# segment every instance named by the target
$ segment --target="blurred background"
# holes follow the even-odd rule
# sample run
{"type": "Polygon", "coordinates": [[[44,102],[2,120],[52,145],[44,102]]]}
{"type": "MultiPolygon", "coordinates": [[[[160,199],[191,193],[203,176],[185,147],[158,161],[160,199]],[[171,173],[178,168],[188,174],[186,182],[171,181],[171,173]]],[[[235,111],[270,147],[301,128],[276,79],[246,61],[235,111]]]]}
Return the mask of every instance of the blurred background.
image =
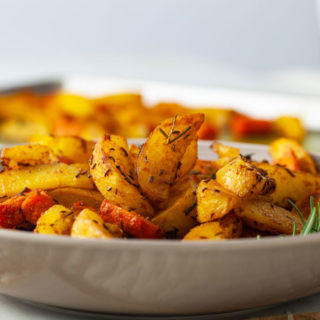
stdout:
{"type": "Polygon", "coordinates": [[[81,73],[189,83],[265,89],[315,94],[320,94],[320,39],[319,26],[320,8],[317,0],[161,0],[154,1],[142,0],[55,0],[51,1],[35,0],[0,0],[0,83],[42,76],[81,73]]]}
{"type": "Polygon", "coordinates": [[[207,121],[199,135],[202,140],[223,139],[249,142],[268,143],[277,137],[284,136],[302,143],[310,150],[320,150],[320,125],[318,118],[320,111],[320,0],[133,0],[0,0],[0,88],[40,79],[51,79],[76,76],[77,82],[63,86],[65,91],[49,97],[38,97],[25,92],[10,96],[0,97],[0,142],[26,142],[32,134],[73,134],[88,139],[96,139],[106,131],[130,137],[145,137],[164,119],[193,111],[185,107],[203,108],[207,121]],[[98,93],[102,95],[112,94],[115,87],[123,91],[131,91],[122,84],[115,85],[114,81],[96,82],[89,78],[78,78],[82,75],[94,77],[113,77],[146,80],[137,90],[143,97],[136,94],[97,99],[98,93]],[[174,83],[189,85],[203,85],[207,90],[176,87],[174,83]],[[150,86],[148,81],[163,81],[167,86],[158,87],[150,86]],[[97,94],[89,96],[91,88],[97,94]],[[70,95],[70,93],[84,95],[84,97],[70,95]]]}

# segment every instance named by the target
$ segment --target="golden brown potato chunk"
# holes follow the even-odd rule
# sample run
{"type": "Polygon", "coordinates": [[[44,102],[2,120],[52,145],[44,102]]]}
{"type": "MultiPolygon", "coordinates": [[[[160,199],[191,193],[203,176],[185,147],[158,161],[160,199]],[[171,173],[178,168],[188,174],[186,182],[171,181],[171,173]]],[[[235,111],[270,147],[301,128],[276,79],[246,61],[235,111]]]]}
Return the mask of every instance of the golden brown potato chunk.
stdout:
{"type": "Polygon", "coordinates": [[[241,199],[233,193],[224,188],[215,180],[211,179],[212,180],[202,180],[198,186],[197,193],[197,219],[199,223],[207,222],[219,219],[226,215],[238,205],[241,199]]]}
{"type": "Polygon", "coordinates": [[[64,160],[68,160],[75,163],[87,163],[91,155],[94,144],[94,142],[85,140],[79,137],[71,136],[46,135],[34,135],[29,138],[29,142],[36,143],[49,146],[57,156],[62,158],[64,160]]]}
{"type": "Polygon", "coordinates": [[[159,212],[152,220],[152,222],[159,226],[164,232],[168,238],[182,238],[190,229],[196,225],[196,186],[190,178],[186,177],[181,181],[174,185],[171,190],[168,205],[168,207],[162,211],[159,212]]]}
{"type": "Polygon", "coordinates": [[[36,227],[34,231],[36,233],[48,234],[63,235],[70,235],[71,228],[74,221],[74,219],[72,211],[61,205],[54,205],[42,214],[38,220],[36,227]]]}
{"type": "Polygon", "coordinates": [[[204,118],[203,114],[188,114],[190,115],[179,116],[164,121],[152,132],[144,145],[139,155],[137,167],[139,184],[143,192],[155,207],[159,209],[166,207],[171,187],[177,178],[179,170],[181,166],[181,162],[190,144],[197,139],[197,132],[203,122],[204,118]]]}
{"type": "Polygon", "coordinates": [[[237,238],[241,235],[242,231],[242,222],[235,214],[231,213],[221,219],[211,222],[204,223],[190,230],[184,238],[184,240],[222,240],[226,239],[237,238]]]}
{"type": "Polygon", "coordinates": [[[258,195],[263,195],[268,194],[273,192],[275,188],[275,182],[273,178],[268,177],[267,173],[254,165],[249,161],[245,157],[239,156],[217,171],[216,176],[217,182],[225,188],[242,198],[246,198],[251,197],[258,195]]]}
{"type": "Polygon", "coordinates": [[[268,176],[276,181],[276,187],[273,193],[271,193],[268,197],[272,203],[285,208],[291,208],[291,206],[288,202],[288,198],[289,199],[296,203],[298,201],[305,198],[309,195],[314,191],[320,188],[320,177],[306,172],[297,171],[293,172],[286,168],[281,166],[264,163],[257,164],[257,166],[267,172],[268,176]]]}
{"type": "Polygon", "coordinates": [[[302,230],[303,226],[300,217],[296,214],[289,211],[283,208],[273,205],[273,204],[263,200],[248,199],[243,201],[238,208],[235,209],[236,214],[246,223],[250,226],[256,229],[263,231],[268,231],[272,233],[281,234],[292,234],[293,228],[294,223],[296,223],[296,231],[299,232],[302,230]]]}
{"type": "Polygon", "coordinates": [[[2,149],[1,155],[1,159],[3,166],[7,169],[17,169],[22,167],[31,166],[42,164],[57,163],[58,159],[50,147],[44,145],[36,144],[29,144],[27,145],[20,145],[8,148],[2,149]]]}
{"type": "Polygon", "coordinates": [[[63,187],[72,187],[88,189],[93,189],[93,181],[86,175],[89,169],[87,164],[74,164],[68,165],[64,163],[57,163],[55,164],[49,164],[39,165],[13,170],[6,170],[0,173],[0,196],[12,196],[22,191],[27,188],[32,189],[41,189],[45,190],[63,187]]]}
{"type": "Polygon", "coordinates": [[[103,196],[112,203],[127,210],[133,210],[146,217],[150,217],[154,215],[154,210],[148,201],[140,191],[134,166],[129,155],[128,147],[126,139],[122,137],[113,135],[105,135],[103,139],[96,144],[93,152],[93,156],[90,162],[90,171],[93,179],[97,187],[103,196]]]}
{"type": "Polygon", "coordinates": [[[113,238],[112,234],[108,228],[104,226],[104,222],[98,213],[88,209],[83,209],[78,215],[75,220],[72,226],[71,232],[71,236],[74,237],[87,238],[106,239],[113,238]]]}

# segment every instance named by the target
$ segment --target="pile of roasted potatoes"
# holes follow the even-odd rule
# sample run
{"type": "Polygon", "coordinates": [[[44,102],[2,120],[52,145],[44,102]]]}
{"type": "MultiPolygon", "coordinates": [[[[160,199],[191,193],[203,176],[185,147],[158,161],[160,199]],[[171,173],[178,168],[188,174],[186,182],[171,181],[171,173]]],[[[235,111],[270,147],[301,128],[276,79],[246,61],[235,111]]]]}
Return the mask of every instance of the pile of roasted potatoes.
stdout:
{"type": "Polygon", "coordinates": [[[312,194],[316,201],[320,200],[320,177],[312,157],[294,140],[280,137],[269,146],[273,163],[252,161],[250,155],[241,155],[238,149],[214,141],[211,148],[218,156],[218,160],[206,161],[198,159],[197,152],[198,133],[204,122],[204,114],[197,113],[171,117],[164,121],[153,130],[142,146],[128,145],[126,138],[118,135],[106,134],[96,143],[75,136],[43,135],[33,135],[28,144],[15,146],[3,149],[1,155],[2,167],[0,175],[0,228],[25,230],[44,234],[67,235],[72,237],[99,238],[181,239],[186,240],[220,240],[233,238],[291,234],[294,226],[298,233],[303,227],[303,222],[288,200],[296,204],[307,218],[310,211],[309,199],[312,194]]]}
{"type": "Polygon", "coordinates": [[[172,117],[176,114],[185,115],[194,112],[201,112],[205,114],[206,118],[198,133],[199,139],[224,139],[241,141],[248,140],[261,143],[267,143],[276,137],[283,136],[302,142],[305,135],[305,130],[300,120],[289,116],[282,116],[274,120],[255,119],[229,108],[224,108],[215,106],[203,107],[195,109],[176,103],[168,102],[161,102],[155,105],[147,105],[140,94],[134,93],[123,93],[95,98],[89,98],[64,92],[59,92],[43,95],[23,91],[0,96],[0,141],[5,142],[26,142],[32,134],[76,135],[88,140],[100,138],[106,132],[127,137],[147,137],[156,126],[166,119],[172,117]]]}

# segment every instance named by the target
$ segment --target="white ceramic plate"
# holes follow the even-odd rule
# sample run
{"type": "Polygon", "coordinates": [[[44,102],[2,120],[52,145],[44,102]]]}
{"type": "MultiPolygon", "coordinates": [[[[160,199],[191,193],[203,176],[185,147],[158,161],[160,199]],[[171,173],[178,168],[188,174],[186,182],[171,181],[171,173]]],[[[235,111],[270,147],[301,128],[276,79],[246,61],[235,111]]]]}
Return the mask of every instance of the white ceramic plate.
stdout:
{"type": "MultiPolygon", "coordinates": [[[[273,237],[262,239],[246,239],[217,242],[184,242],[169,240],[111,240],[77,239],[61,236],[49,236],[9,230],[0,230],[0,292],[12,296],[39,303],[73,309],[116,314],[165,315],[201,314],[225,312],[268,305],[282,302],[320,291],[320,234],[303,237],[273,237]]],[[[243,154],[254,153],[254,158],[260,160],[268,157],[265,146],[237,144],[243,154]]],[[[208,149],[209,143],[203,142],[199,145],[199,158],[213,158],[213,153],[208,149]]]]}

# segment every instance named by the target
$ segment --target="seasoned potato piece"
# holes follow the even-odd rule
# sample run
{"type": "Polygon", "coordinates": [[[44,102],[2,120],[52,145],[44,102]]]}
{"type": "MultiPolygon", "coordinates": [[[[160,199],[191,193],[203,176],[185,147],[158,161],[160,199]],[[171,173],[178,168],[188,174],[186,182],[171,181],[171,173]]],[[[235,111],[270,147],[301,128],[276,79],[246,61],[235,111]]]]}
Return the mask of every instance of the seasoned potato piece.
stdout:
{"type": "Polygon", "coordinates": [[[161,209],[167,207],[167,201],[169,196],[170,188],[177,178],[177,172],[181,166],[181,161],[188,147],[193,141],[197,139],[197,132],[203,122],[204,118],[203,114],[188,114],[190,115],[179,116],[162,122],[150,135],[139,154],[137,167],[139,184],[143,192],[155,207],[161,209]]]}
{"type": "Polygon", "coordinates": [[[224,166],[232,160],[240,155],[240,150],[236,148],[222,144],[216,141],[211,145],[211,149],[218,154],[219,158],[218,160],[214,161],[212,161],[212,166],[217,170],[223,167],[224,166]]]}
{"type": "Polygon", "coordinates": [[[128,146],[125,138],[113,135],[105,135],[103,139],[96,144],[93,153],[90,171],[97,187],[104,197],[114,204],[129,210],[134,210],[145,217],[149,217],[153,216],[154,211],[152,207],[142,194],[139,188],[135,171],[128,152],[128,146]]]}
{"type": "Polygon", "coordinates": [[[246,223],[250,226],[254,228],[258,229],[262,231],[268,231],[274,233],[292,234],[293,230],[293,225],[295,221],[296,225],[296,231],[299,232],[302,230],[303,226],[301,220],[299,216],[283,208],[273,205],[273,204],[263,200],[250,199],[242,202],[239,207],[235,209],[236,214],[246,223]]]}
{"type": "Polygon", "coordinates": [[[99,210],[101,204],[104,199],[100,192],[93,190],[84,189],[68,187],[63,188],[59,188],[51,190],[48,192],[51,196],[54,199],[66,207],[71,208],[73,204],[79,202],[83,202],[84,206],[92,207],[99,210]]]}
{"type": "Polygon", "coordinates": [[[65,235],[70,235],[71,228],[74,221],[74,219],[72,211],[61,205],[54,205],[42,214],[40,218],[38,219],[36,227],[34,231],[36,233],[48,234],[65,235]]]}
{"type": "Polygon", "coordinates": [[[254,165],[244,157],[239,156],[217,171],[216,176],[217,182],[225,188],[242,198],[246,198],[251,197],[257,195],[262,195],[274,192],[275,186],[275,180],[267,176],[267,173],[254,165]]]}
{"type": "Polygon", "coordinates": [[[159,212],[152,220],[152,222],[159,226],[163,230],[167,237],[178,238],[182,238],[190,229],[196,225],[196,186],[190,178],[186,177],[181,181],[174,185],[171,190],[168,204],[168,208],[164,210],[159,212]]]}
{"type": "Polygon", "coordinates": [[[241,221],[233,212],[220,219],[212,222],[208,222],[200,225],[190,230],[184,238],[184,240],[222,240],[226,239],[237,238],[241,235],[242,231],[242,225],[241,221]]]}
{"type": "Polygon", "coordinates": [[[140,148],[137,146],[133,144],[132,143],[129,147],[129,155],[131,159],[131,163],[133,164],[134,172],[136,172],[137,164],[138,157],[140,152],[140,148]]]}
{"type": "Polygon", "coordinates": [[[198,147],[197,140],[193,140],[187,148],[185,153],[181,160],[181,165],[177,172],[177,180],[189,173],[194,167],[197,161],[198,151],[198,147]]]}
{"type": "Polygon", "coordinates": [[[2,149],[1,155],[1,159],[3,166],[7,169],[17,169],[21,167],[28,166],[32,166],[41,164],[45,164],[54,163],[58,162],[58,158],[55,155],[50,147],[44,145],[36,144],[30,144],[28,145],[20,145],[8,148],[2,149]]]}
{"type": "Polygon", "coordinates": [[[63,160],[65,159],[71,163],[87,163],[90,157],[94,146],[94,142],[85,140],[79,137],[72,136],[44,135],[34,135],[29,138],[29,142],[36,143],[49,146],[57,156],[63,160]]]}
{"type": "Polygon", "coordinates": [[[291,199],[294,203],[302,199],[303,199],[309,195],[314,191],[320,187],[320,177],[311,174],[306,172],[297,171],[293,172],[286,168],[281,166],[264,163],[255,163],[258,167],[266,171],[269,177],[274,179],[276,182],[276,187],[273,193],[268,196],[273,204],[283,207],[287,208],[291,208],[291,206],[288,202],[288,199],[291,199]]]}
{"type": "Polygon", "coordinates": [[[240,202],[240,198],[233,193],[224,188],[215,180],[211,179],[212,180],[202,180],[198,186],[197,191],[197,219],[199,223],[207,222],[219,219],[227,214],[237,206],[240,202]]]}
{"type": "Polygon", "coordinates": [[[104,226],[104,222],[98,213],[95,212],[88,209],[84,209],[79,213],[74,222],[72,226],[71,232],[71,236],[73,237],[90,238],[105,239],[109,238],[113,238],[112,233],[104,226]]]}
{"type": "Polygon", "coordinates": [[[69,165],[62,163],[58,163],[56,164],[50,164],[40,165],[14,170],[6,170],[0,173],[0,196],[12,196],[22,191],[26,188],[33,189],[51,189],[61,187],[74,187],[90,189],[94,188],[91,179],[85,174],[89,167],[85,164],[75,164],[69,165]]]}
{"type": "Polygon", "coordinates": [[[162,237],[162,232],[159,227],[145,218],[141,216],[137,213],[133,211],[128,211],[115,205],[111,203],[106,200],[101,204],[100,214],[103,220],[108,223],[115,224],[122,229],[123,233],[136,238],[149,239],[157,239],[162,237]]]}
{"type": "Polygon", "coordinates": [[[217,171],[215,167],[212,166],[212,161],[204,160],[197,159],[196,163],[193,169],[194,170],[191,170],[189,174],[192,178],[195,183],[197,184],[202,180],[210,179],[215,177],[217,171]]]}
{"type": "Polygon", "coordinates": [[[269,151],[272,157],[274,162],[282,165],[286,165],[289,169],[294,170],[299,170],[315,174],[317,173],[316,166],[312,158],[304,148],[298,143],[294,140],[289,139],[285,138],[280,138],[271,143],[269,147],[269,151]],[[293,153],[294,157],[291,157],[293,153]],[[294,162],[297,161],[297,164],[294,162]]]}

